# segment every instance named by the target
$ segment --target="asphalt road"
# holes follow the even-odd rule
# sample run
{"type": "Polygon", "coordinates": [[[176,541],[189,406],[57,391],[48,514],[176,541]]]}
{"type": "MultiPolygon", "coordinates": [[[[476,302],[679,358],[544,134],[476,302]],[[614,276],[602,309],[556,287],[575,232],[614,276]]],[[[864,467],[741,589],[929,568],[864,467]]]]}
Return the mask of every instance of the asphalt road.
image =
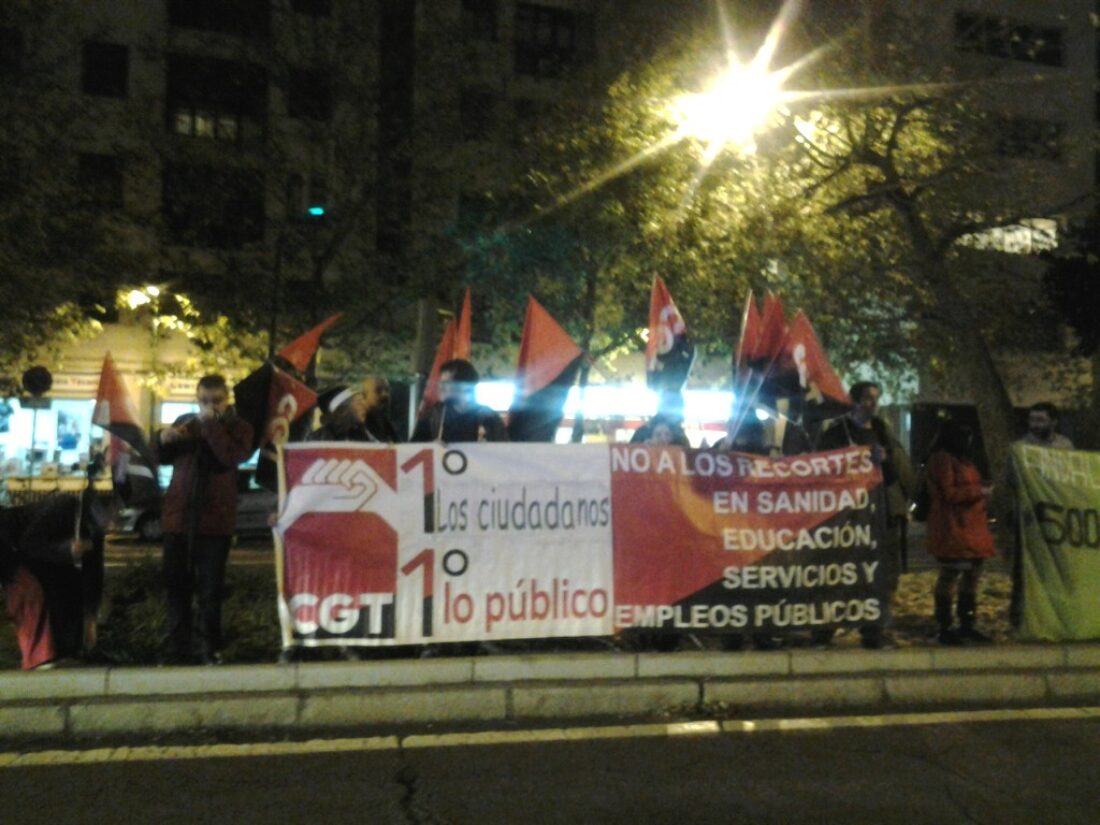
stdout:
{"type": "Polygon", "coordinates": [[[1096,823],[1100,798],[1100,718],[1037,722],[1022,717],[1013,721],[864,728],[839,727],[808,731],[762,731],[673,738],[643,738],[465,747],[404,748],[309,755],[144,761],[53,767],[0,767],[0,797],[4,823],[311,823],[580,823],[894,823],[944,825],[955,823],[1096,823]]]}

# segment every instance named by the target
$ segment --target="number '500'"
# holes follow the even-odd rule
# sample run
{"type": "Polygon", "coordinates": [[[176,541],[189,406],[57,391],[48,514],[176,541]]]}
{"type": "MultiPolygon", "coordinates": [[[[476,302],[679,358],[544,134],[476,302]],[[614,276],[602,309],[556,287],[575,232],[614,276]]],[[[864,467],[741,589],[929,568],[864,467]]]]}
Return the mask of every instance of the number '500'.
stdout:
{"type": "Polygon", "coordinates": [[[1042,533],[1046,542],[1053,545],[1068,544],[1072,546],[1100,549],[1100,511],[1093,509],[1066,508],[1047,502],[1040,502],[1035,505],[1035,515],[1040,524],[1042,533]]]}

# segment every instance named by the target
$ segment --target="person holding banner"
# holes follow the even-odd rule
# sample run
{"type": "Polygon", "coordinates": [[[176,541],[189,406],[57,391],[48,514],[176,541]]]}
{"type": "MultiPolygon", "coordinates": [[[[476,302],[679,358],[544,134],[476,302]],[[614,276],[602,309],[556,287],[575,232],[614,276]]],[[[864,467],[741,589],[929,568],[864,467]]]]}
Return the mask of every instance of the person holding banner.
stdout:
{"type": "Polygon", "coordinates": [[[690,448],[690,443],[680,423],[673,416],[663,413],[658,413],[635,431],[629,443],[640,443],[677,446],[683,448],[690,448]]]}
{"type": "Polygon", "coordinates": [[[200,413],[181,416],[171,427],[161,430],[154,441],[160,463],[173,464],[172,479],[163,504],[162,521],[164,532],[163,568],[167,599],[167,663],[183,664],[191,660],[192,595],[197,586],[202,663],[212,665],[222,663],[221,613],[225,568],[235,527],[237,499],[237,466],[252,453],[253,427],[230,406],[228,385],[221,375],[207,375],[200,379],[196,390],[200,413]]]}
{"type": "Polygon", "coordinates": [[[378,440],[371,437],[365,426],[368,409],[365,394],[342,384],[326,390],[318,395],[318,407],[321,412],[321,425],[309,433],[306,440],[311,441],[367,441],[378,440]]]}
{"type": "Polygon", "coordinates": [[[927,480],[930,496],[930,508],[927,523],[928,551],[940,564],[940,573],[934,589],[934,614],[938,629],[938,642],[947,645],[958,645],[967,641],[988,642],[988,638],[976,629],[976,593],[983,561],[995,555],[994,540],[988,524],[986,501],[990,490],[984,486],[974,460],[974,442],[972,430],[958,422],[946,420],[934,443],[927,467],[927,480]],[[959,630],[953,629],[952,606],[956,591],[959,630]]]}
{"type": "MultiPolygon", "coordinates": [[[[1007,514],[1007,523],[1012,525],[1012,548],[1011,571],[1012,587],[1009,610],[1009,622],[1015,628],[1019,628],[1023,606],[1022,566],[1023,542],[1020,527],[1021,510],[1018,499],[1018,481],[1011,453],[1006,463],[1005,480],[1011,499],[1004,509],[1012,508],[1007,514]]],[[[1059,412],[1056,406],[1049,402],[1039,402],[1029,407],[1027,432],[1017,443],[1055,449],[1075,450],[1072,440],[1058,432],[1059,412]]]]}
{"type": "Polygon", "coordinates": [[[364,427],[371,441],[392,444],[398,443],[400,438],[389,416],[391,390],[389,382],[385,377],[378,375],[369,375],[363,382],[363,391],[366,407],[364,427]]]}
{"type": "MultiPolygon", "coordinates": [[[[878,414],[881,386],[874,381],[859,381],[850,386],[849,396],[854,406],[848,414],[838,419],[822,433],[817,445],[819,450],[830,450],[853,446],[870,447],[872,459],[882,470],[888,528],[884,537],[884,557],[893,569],[902,570],[906,567],[909,501],[916,492],[917,480],[909,456],[888,425],[878,414]]],[[[892,643],[880,624],[871,624],[860,627],[861,642],[864,647],[874,650],[892,643]]],[[[822,631],[815,634],[815,643],[828,643],[832,631],[822,631]]],[[[891,602],[897,585],[890,593],[891,602]]]]}
{"type": "Polygon", "coordinates": [[[505,426],[499,416],[489,408],[476,402],[476,389],[479,378],[477,370],[470,362],[463,359],[453,359],[444,363],[440,369],[440,386],[441,402],[433,406],[428,413],[418,421],[410,440],[414,442],[440,441],[446,444],[477,442],[505,442],[509,440],[505,426]]]}

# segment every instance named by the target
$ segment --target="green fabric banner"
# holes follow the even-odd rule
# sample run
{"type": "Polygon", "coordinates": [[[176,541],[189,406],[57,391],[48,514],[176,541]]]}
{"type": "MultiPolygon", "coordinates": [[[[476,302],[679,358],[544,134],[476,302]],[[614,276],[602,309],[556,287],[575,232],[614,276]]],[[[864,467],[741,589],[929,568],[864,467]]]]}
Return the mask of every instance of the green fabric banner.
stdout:
{"type": "Polygon", "coordinates": [[[1020,632],[1024,638],[1060,641],[1100,638],[1100,453],[1046,448],[1017,443],[1012,449],[1013,475],[1016,483],[1022,556],[1023,607],[1020,632]]]}

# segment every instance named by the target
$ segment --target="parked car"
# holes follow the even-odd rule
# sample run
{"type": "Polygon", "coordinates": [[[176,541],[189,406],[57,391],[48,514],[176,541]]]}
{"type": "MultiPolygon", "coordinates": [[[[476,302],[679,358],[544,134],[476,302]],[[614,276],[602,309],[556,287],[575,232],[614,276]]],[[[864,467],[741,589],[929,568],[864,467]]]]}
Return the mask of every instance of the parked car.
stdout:
{"type": "MultiPolygon", "coordinates": [[[[236,535],[244,537],[264,535],[269,531],[268,516],[277,509],[277,494],[261,487],[255,482],[255,468],[241,468],[238,472],[238,499],[236,519],[236,535]]],[[[161,499],[136,503],[120,510],[116,519],[116,532],[134,535],[143,541],[154,542],[162,538],[160,519],[161,499]]]]}

